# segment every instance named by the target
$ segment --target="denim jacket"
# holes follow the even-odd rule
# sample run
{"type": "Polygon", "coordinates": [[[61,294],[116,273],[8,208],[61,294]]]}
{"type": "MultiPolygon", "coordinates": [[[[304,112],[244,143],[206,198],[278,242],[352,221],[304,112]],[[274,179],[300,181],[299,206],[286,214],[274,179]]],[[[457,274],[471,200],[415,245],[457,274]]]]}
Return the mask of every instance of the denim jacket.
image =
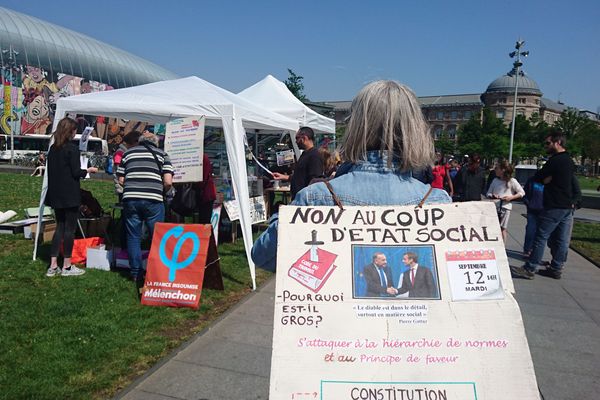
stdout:
{"type": "MultiPolygon", "coordinates": [[[[341,166],[335,178],[329,181],[336,195],[344,206],[414,205],[419,203],[426,194],[430,187],[413,178],[410,171],[404,172],[400,171],[399,163],[393,162],[391,168],[387,166],[387,158],[384,152],[370,151],[367,155],[367,160],[341,166]]],[[[278,214],[273,214],[268,229],[257,239],[252,249],[252,259],[257,266],[270,271],[275,271],[276,265],[278,214]]],[[[324,183],[320,182],[308,186],[299,192],[291,204],[299,206],[335,206],[331,194],[324,183]]],[[[451,197],[443,190],[434,188],[426,200],[427,204],[451,203],[451,197]]]]}

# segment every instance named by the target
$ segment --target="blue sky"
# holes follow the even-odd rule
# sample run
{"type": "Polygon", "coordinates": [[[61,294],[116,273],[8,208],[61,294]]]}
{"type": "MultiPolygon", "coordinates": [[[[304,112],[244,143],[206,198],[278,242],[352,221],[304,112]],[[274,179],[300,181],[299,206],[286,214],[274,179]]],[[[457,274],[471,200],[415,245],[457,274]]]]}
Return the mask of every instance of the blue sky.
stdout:
{"type": "Polygon", "coordinates": [[[311,1],[263,1],[119,0],[87,1],[55,0],[51,2],[0,0],[1,5],[85,34],[154,62],[181,76],[195,75],[234,92],[239,91],[270,74],[282,80],[287,79],[287,67],[304,77],[305,91],[310,100],[350,100],[365,83],[377,79],[395,79],[409,85],[420,96],[444,94],[481,93],[492,80],[511,69],[512,62],[508,55],[519,36],[526,40],[525,49],[532,53],[525,61],[524,69],[539,85],[545,97],[556,101],[560,98],[565,104],[595,111],[600,107],[600,0],[496,1],[311,1]]]}

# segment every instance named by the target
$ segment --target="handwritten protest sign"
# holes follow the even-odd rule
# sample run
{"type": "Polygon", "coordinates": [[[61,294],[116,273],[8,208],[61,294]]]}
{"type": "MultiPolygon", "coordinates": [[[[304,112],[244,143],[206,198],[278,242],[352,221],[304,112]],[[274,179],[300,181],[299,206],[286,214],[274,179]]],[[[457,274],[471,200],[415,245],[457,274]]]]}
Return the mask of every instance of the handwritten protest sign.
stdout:
{"type": "Polygon", "coordinates": [[[156,306],[188,307],[197,309],[199,307],[207,257],[212,229],[212,225],[158,223],[155,224],[148,264],[146,278],[141,303],[145,305],[156,306]]]}
{"type": "Polygon", "coordinates": [[[193,118],[179,118],[166,123],[165,150],[169,156],[174,169],[174,182],[178,183],[203,181],[203,150],[205,121],[205,117],[193,118]]]}
{"type": "Polygon", "coordinates": [[[513,295],[514,290],[494,205],[483,201],[445,205],[394,207],[281,207],[279,217],[279,239],[270,399],[380,400],[462,400],[539,399],[535,375],[519,309],[513,295]]]}

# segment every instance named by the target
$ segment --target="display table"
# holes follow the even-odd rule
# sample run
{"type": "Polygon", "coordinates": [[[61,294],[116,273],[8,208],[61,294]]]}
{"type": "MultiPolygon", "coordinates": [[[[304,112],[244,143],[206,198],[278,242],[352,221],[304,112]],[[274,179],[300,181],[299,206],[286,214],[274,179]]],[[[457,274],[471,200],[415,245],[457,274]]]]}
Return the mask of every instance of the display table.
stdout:
{"type": "Polygon", "coordinates": [[[291,192],[289,186],[282,186],[278,188],[268,188],[264,190],[265,196],[265,203],[267,210],[267,215],[269,219],[272,214],[273,207],[277,200],[277,196],[279,195],[281,203],[285,205],[289,204],[291,201],[291,192]]]}

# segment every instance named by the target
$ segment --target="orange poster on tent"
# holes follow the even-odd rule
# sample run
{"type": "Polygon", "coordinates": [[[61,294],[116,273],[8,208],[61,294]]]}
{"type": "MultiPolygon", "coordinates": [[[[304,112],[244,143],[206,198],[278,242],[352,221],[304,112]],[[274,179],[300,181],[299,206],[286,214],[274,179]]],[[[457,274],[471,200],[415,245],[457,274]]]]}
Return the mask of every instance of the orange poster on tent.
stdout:
{"type": "Polygon", "coordinates": [[[141,303],[145,305],[154,306],[187,307],[198,309],[199,305],[212,227],[208,225],[188,224],[156,223],[148,262],[144,289],[142,294],[141,303]]]}

